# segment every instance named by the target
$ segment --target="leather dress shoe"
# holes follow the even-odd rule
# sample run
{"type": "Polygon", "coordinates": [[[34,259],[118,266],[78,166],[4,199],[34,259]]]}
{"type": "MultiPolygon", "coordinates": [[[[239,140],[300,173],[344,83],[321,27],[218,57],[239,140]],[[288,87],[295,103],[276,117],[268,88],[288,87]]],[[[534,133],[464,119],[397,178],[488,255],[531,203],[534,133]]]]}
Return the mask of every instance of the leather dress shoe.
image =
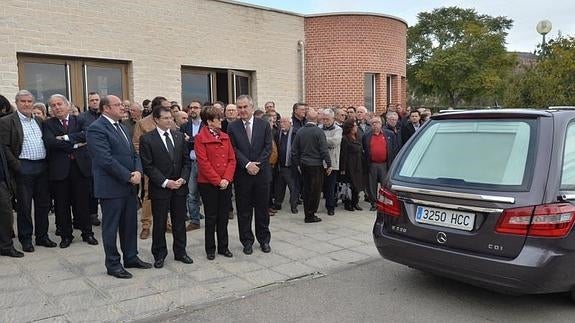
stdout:
{"type": "Polygon", "coordinates": [[[71,245],[73,238],[62,238],[62,239],[59,246],[63,249],[66,248],[67,248],[71,245]]]}
{"type": "Polygon", "coordinates": [[[186,227],[186,231],[191,231],[196,230],[201,228],[200,224],[193,223],[189,223],[186,227]]]}
{"type": "Polygon", "coordinates": [[[101,222],[98,218],[98,214],[93,214],[90,216],[91,220],[91,224],[94,226],[100,226],[101,222]]]}
{"type": "Polygon", "coordinates": [[[362,208],[358,205],[357,204],[353,206],[354,209],[360,211],[361,211],[364,209],[362,208]]]}
{"type": "Polygon", "coordinates": [[[298,210],[297,207],[291,207],[291,213],[294,214],[298,214],[298,210]]]}
{"type": "Polygon", "coordinates": [[[334,209],[329,209],[328,208],[327,213],[329,216],[333,216],[335,214],[334,209]]]}
{"type": "Polygon", "coordinates": [[[247,245],[245,246],[244,246],[243,250],[244,254],[249,255],[250,255],[254,252],[253,251],[252,245],[247,245]]]}
{"type": "Polygon", "coordinates": [[[210,260],[214,260],[215,258],[215,254],[213,253],[207,253],[207,259],[210,260]]]}
{"type": "Polygon", "coordinates": [[[233,255],[229,249],[226,249],[226,250],[222,252],[218,252],[218,254],[222,255],[229,258],[233,257],[233,255]]]}
{"type": "Polygon", "coordinates": [[[22,250],[25,252],[34,252],[35,250],[33,245],[31,241],[21,242],[22,246],[22,250]]]}
{"type": "Polygon", "coordinates": [[[96,245],[100,244],[98,242],[93,235],[89,235],[82,238],[84,242],[88,243],[90,245],[96,245]]]}
{"type": "Polygon", "coordinates": [[[37,240],[36,243],[37,246],[43,246],[49,248],[53,248],[57,246],[58,245],[47,237],[41,240],[37,240]]]}
{"type": "Polygon", "coordinates": [[[121,270],[110,272],[112,271],[108,271],[107,274],[116,278],[123,279],[129,279],[133,277],[131,273],[122,268],[121,270]]]}
{"type": "Polygon", "coordinates": [[[374,205],[373,204],[370,208],[370,212],[371,210],[372,212],[377,210],[377,207],[374,205]]]}
{"type": "Polygon", "coordinates": [[[146,228],[143,228],[140,234],[140,239],[145,240],[149,238],[150,234],[150,229],[146,228]]]}
{"type": "Polygon", "coordinates": [[[306,223],[312,223],[321,222],[322,220],[322,219],[314,215],[315,216],[310,217],[306,217],[304,221],[306,223]]]}
{"type": "Polygon", "coordinates": [[[164,265],[164,259],[159,259],[155,260],[153,266],[155,267],[153,268],[158,268],[158,269],[163,267],[164,265]]]}
{"type": "Polygon", "coordinates": [[[175,260],[187,264],[192,264],[193,262],[192,258],[190,257],[186,254],[183,255],[175,257],[175,260]]]}
{"type": "Polygon", "coordinates": [[[345,205],[347,206],[344,206],[344,209],[348,211],[355,211],[354,207],[349,205],[345,205]]]}
{"type": "Polygon", "coordinates": [[[12,248],[5,250],[1,250],[0,253],[1,256],[7,256],[11,257],[18,258],[24,257],[24,253],[20,252],[13,247],[12,248]]]}
{"type": "Polygon", "coordinates": [[[152,268],[152,264],[148,263],[143,261],[137,257],[136,256],[136,260],[130,263],[124,265],[125,268],[133,268],[144,269],[148,269],[152,268]]]}
{"type": "Polygon", "coordinates": [[[269,244],[267,243],[261,244],[261,247],[262,252],[267,253],[271,252],[271,248],[269,244]]]}

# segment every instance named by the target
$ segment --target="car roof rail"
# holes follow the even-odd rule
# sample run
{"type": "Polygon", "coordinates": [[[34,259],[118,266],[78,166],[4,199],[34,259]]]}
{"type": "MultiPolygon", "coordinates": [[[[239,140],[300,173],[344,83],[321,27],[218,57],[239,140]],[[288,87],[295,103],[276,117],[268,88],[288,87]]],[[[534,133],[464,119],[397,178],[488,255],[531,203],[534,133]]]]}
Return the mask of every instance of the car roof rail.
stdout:
{"type": "Polygon", "coordinates": [[[550,106],[549,105],[548,110],[575,110],[575,106],[550,106]]]}

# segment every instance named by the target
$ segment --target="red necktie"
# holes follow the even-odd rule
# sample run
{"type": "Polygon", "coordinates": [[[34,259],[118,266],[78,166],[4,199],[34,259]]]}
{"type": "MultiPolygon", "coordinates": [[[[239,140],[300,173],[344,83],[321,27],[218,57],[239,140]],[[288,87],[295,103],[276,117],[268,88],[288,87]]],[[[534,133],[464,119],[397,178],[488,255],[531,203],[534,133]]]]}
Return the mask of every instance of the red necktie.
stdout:
{"type": "Polygon", "coordinates": [[[67,132],[68,128],[68,120],[66,119],[62,119],[64,120],[61,120],[64,130],[67,132]]]}

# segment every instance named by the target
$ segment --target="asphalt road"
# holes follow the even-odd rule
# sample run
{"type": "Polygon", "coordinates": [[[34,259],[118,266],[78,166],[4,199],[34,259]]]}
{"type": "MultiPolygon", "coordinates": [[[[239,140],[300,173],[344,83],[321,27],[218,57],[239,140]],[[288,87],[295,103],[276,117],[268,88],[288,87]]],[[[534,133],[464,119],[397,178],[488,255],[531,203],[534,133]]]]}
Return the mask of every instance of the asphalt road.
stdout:
{"type": "Polygon", "coordinates": [[[520,296],[503,295],[415,270],[380,259],[375,259],[366,263],[317,278],[304,279],[253,293],[243,298],[227,300],[198,309],[187,309],[179,313],[156,317],[151,321],[180,322],[419,322],[575,322],[575,304],[564,294],[520,296]]]}

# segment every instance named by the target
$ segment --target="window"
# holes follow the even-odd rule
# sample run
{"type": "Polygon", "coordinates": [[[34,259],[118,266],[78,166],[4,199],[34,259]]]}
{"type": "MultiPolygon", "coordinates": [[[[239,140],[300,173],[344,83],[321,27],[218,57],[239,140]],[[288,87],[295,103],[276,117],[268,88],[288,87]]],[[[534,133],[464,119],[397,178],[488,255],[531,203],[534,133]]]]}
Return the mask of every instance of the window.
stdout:
{"type": "Polygon", "coordinates": [[[368,111],[374,112],[376,104],[376,74],[370,73],[366,73],[364,77],[364,104],[368,111]]]}
{"type": "Polygon", "coordinates": [[[525,175],[532,166],[530,156],[534,151],[535,120],[524,120],[520,121],[501,119],[503,120],[462,120],[432,121],[417,137],[400,163],[398,174],[401,180],[420,182],[438,185],[444,184],[448,186],[481,186],[486,187],[503,186],[518,189],[524,189],[529,176],[525,175]]]}
{"type": "Polygon", "coordinates": [[[193,99],[197,99],[203,102],[210,102],[221,101],[225,103],[234,102],[239,95],[246,94],[251,95],[251,73],[242,71],[214,69],[206,69],[191,67],[182,67],[182,100],[183,104],[188,104],[193,99]]]}
{"type": "Polygon", "coordinates": [[[182,70],[182,104],[187,105],[193,100],[199,100],[203,103],[204,102],[211,102],[213,97],[212,92],[212,83],[213,73],[205,71],[187,70],[182,70]]]}
{"type": "Polygon", "coordinates": [[[387,96],[386,105],[389,106],[392,102],[392,79],[393,79],[391,75],[387,75],[386,80],[386,92],[387,96]]]}
{"type": "Polygon", "coordinates": [[[562,173],[561,180],[561,189],[568,190],[575,190],[575,140],[572,139],[575,138],[575,122],[571,122],[568,127],[565,139],[565,145],[564,152],[562,173]]]}
{"type": "Polygon", "coordinates": [[[123,99],[128,99],[127,68],[127,63],[112,61],[104,61],[62,57],[52,57],[25,55],[18,55],[19,87],[30,91],[35,97],[38,102],[46,103],[52,94],[63,94],[77,106],[81,108],[87,106],[87,94],[91,92],[97,92],[102,95],[115,95],[123,99]]]}

